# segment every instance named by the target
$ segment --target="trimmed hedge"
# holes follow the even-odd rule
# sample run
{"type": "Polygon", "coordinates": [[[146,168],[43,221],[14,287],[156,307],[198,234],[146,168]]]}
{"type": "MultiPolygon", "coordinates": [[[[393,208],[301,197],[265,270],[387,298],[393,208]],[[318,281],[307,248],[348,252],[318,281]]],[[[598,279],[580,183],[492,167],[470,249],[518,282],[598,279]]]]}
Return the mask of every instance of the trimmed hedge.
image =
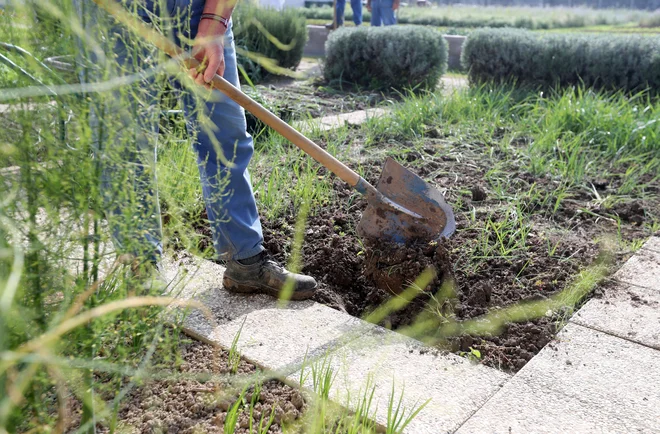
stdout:
{"type": "Polygon", "coordinates": [[[462,64],[468,71],[470,81],[474,83],[494,82],[499,83],[516,83],[516,85],[547,89],[559,86],[584,86],[597,89],[633,91],[650,89],[656,92],[660,89],[660,37],[621,35],[536,34],[525,30],[503,29],[481,29],[470,34],[463,47],[462,64]]]}
{"type": "Polygon", "coordinates": [[[649,28],[660,27],[660,13],[658,12],[641,19],[639,23],[639,26],[643,28],[649,28]]]}
{"type": "MultiPolygon", "coordinates": [[[[307,19],[325,20],[330,23],[333,19],[333,8],[325,6],[312,6],[310,7],[300,8],[300,13],[307,19]]],[[[353,18],[353,12],[348,1],[345,8],[344,22],[351,22],[353,18]]],[[[371,13],[364,6],[362,12],[363,23],[369,23],[371,18],[371,13]]]]}
{"type": "MultiPolygon", "coordinates": [[[[277,66],[294,70],[300,63],[308,36],[305,17],[296,9],[288,8],[281,11],[271,8],[262,8],[249,4],[243,4],[237,8],[234,18],[234,34],[236,47],[249,52],[258,54],[277,62],[277,66]],[[272,42],[267,33],[276,38],[279,44],[272,42]]],[[[238,61],[253,82],[258,82],[271,73],[258,62],[238,52],[238,61]]]]}
{"type": "Polygon", "coordinates": [[[433,29],[416,26],[390,26],[380,27],[342,28],[331,33],[326,43],[326,58],[324,68],[324,78],[332,83],[345,82],[373,89],[405,89],[409,88],[430,89],[435,87],[440,77],[447,70],[447,44],[441,33],[433,29]]]}

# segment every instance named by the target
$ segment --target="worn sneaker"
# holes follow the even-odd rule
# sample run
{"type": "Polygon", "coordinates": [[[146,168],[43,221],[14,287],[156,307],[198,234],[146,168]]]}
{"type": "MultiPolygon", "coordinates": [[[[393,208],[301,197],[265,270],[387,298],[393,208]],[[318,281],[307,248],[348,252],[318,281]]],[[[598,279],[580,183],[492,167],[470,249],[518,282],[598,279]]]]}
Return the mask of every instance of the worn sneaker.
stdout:
{"type": "Polygon", "coordinates": [[[267,254],[262,253],[256,262],[247,265],[234,260],[228,261],[223,280],[223,287],[233,293],[263,293],[279,298],[287,284],[293,286],[290,296],[290,300],[303,300],[311,297],[316,293],[317,284],[314,278],[307,276],[290,272],[269,258],[267,254]]]}

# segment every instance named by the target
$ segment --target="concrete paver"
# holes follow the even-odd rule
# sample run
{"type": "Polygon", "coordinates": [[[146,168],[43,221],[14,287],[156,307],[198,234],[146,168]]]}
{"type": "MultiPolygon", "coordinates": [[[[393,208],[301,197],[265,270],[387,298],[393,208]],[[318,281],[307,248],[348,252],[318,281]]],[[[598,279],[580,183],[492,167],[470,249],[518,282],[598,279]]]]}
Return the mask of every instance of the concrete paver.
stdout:
{"type": "Polygon", "coordinates": [[[468,87],[468,81],[465,77],[448,76],[444,76],[439,80],[442,86],[443,92],[447,95],[460,90],[464,89],[468,87]]]}
{"type": "Polygon", "coordinates": [[[189,270],[184,292],[179,295],[182,299],[193,299],[202,303],[212,313],[212,319],[207,318],[201,311],[195,310],[188,315],[184,324],[185,331],[191,334],[217,343],[226,347],[230,347],[235,336],[240,333],[237,347],[245,358],[268,369],[286,372],[287,366],[291,364],[302,363],[306,353],[311,357],[317,351],[342,338],[348,338],[351,331],[355,332],[362,322],[356,318],[312,301],[292,302],[284,307],[279,306],[277,299],[264,295],[247,295],[233,294],[222,289],[223,266],[209,261],[191,258],[184,264],[171,263],[168,267],[167,278],[171,281],[177,267],[187,267],[189,270]]]}
{"type": "Polygon", "coordinates": [[[617,337],[586,328],[576,324],[568,324],[559,334],[556,342],[547,346],[535,357],[471,418],[459,429],[457,433],[575,433],[598,432],[602,433],[641,432],[649,433],[657,431],[660,418],[660,394],[657,387],[660,382],[660,366],[657,362],[658,351],[617,337]]]}
{"type": "Polygon", "coordinates": [[[660,291],[623,284],[608,289],[603,297],[590,299],[570,320],[581,325],[655,348],[660,350],[660,291]]]}
{"type": "Polygon", "coordinates": [[[57,107],[57,103],[55,101],[51,101],[47,103],[27,103],[5,104],[0,104],[0,114],[4,114],[17,111],[21,111],[26,110],[30,111],[38,109],[42,109],[46,108],[57,107]]]}
{"type": "Polygon", "coordinates": [[[461,69],[461,59],[462,49],[467,37],[458,35],[442,35],[448,44],[448,65],[449,69],[461,69]]]}
{"type": "MultiPolygon", "coordinates": [[[[510,376],[500,371],[470,362],[453,354],[431,350],[415,340],[387,330],[375,328],[369,333],[365,333],[361,338],[328,352],[329,359],[335,379],[330,395],[331,399],[353,410],[362,398],[373,390],[373,408],[376,412],[370,416],[383,426],[387,424],[388,402],[393,395],[395,408],[401,396],[401,404],[407,415],[428,400],[429,401],[409,425],[406,432],[434,434],[453,431],[508,380],[510,376]]],[[[299,372],[289,377],[296,382],[299,378],[299,372]]],[[[307,386],[312,386],[309,377],[307,386]]]]}
{"type": "Polygon", "coordinates": [[[315,356],[345,339],[350,339],[353,328],[359,326],[359,320],[346,314],[313,302],[295,302],[284,308],[278,308],[274,301],[271,307],[255,310],[215,329],[208,335],[209,339],[226,347],[231,346],[233,339],[240,331],[240,336],[237,347],[242,355],[260,366],[286,374],[297,370],[304,360],[315,356]]]}
{"type": "Polygon", "coordinates": [[[311,131],[317,129],[324,131],[335,129],[345,125],[345,124],[356,125],[362,124],[370,118],[383,116],[389,112],[389,110],[384,108],[371,108],[369,109],[356,111],[354,112],[330,115],[320,118],[313,119],[309,121],[301,121],[294,123],[294,127],[299,128],[302,132],[311,131]]]}
{"type": "Polygon", "coordinates": [[[330,32],[331,31],[322,25],[307,25],[308,39],[303,51],[303,56],[325,56],[325,44],[330,32]]]}
{"type": "Polygon", "coordinates": [[[632,257],[627,261],[625,265],[612,276],[616,280],[632,285],[648,288],[656,291],[660,291],[660,252],[652,250],[646,248],[642,248],[632,257]]]}
{"type": "Polygon", "coordinates": [[[643,247],[644,249],[649,250],[656,252],[660,252],[660,236],[654,236],[656,237],[651,237],[645,244],[643,247]]]}

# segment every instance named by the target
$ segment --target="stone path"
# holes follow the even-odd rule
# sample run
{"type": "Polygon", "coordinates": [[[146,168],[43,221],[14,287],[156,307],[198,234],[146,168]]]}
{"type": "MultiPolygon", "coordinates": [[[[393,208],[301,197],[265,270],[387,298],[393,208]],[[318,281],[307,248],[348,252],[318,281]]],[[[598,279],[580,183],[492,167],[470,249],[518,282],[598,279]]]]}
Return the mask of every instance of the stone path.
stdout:
{"type": "Polygon", "coordinates": [[[462,76],[449,75],[441,77],[440,84],[441,84],[442,92],[446,95],[450,94],[456,91],[467,88],[469,84],[467,78],[462,76]]]}
{"type": "Polygon", "coordinates": [[[553,341],[513,377],[494,369],[474,364],[463,358],[431,349],[414,340],[313,302],[298,302],[279,307],[277,301],[265,296],[235,296],[221,289],[223,266],[194,258],[168,266],[169,272],[182,276],[181,269],[187,269],[184,296],[203,302],[212,312],[211,320],[195,310],[187,319],[184,329],[194,337],[229,347],[239,332],[238,348],[244,357],[257,365],[277,372],[293,381],[298,381],[301,367],[326,358],[336,376],[330,398],[352,409],[367,386],[374,387],[375,420],[384,425],[387,420],[387,403],[393,387],[397,398],[403,392],[403,405],[409,409],[431,399],[406,431],[412,433],[433,433],[622,432],[656,432],[660,418],[660,366],[657,362],[660,348],[660,238],[654,237],[612,277],[617,286],[603,297],[590,300],[569,322],[553,341]]]}
{"type": "Polygon", "coordinates": [[[300,121],[294,122],[293,126],[298,129],[303,133],[317,130],[322,131],[326,131],[338,128],[347,125],[359,125],[371,118],[380,117],[389,113],[389,109],[383,108],[369,108],[371,109],[362,110],[346,113],[324,116],[326,117],[312,119],[308,121],[300,121]]]}
{"type": "MultiPolygon", "coordinates": [[[[341,127],[345,125],[359,125],[365,122],[370,118],[385,116],[391,111],[388,108],[378,107],[346,113],[330,115],[324,117],[294,122],[293,126],[304,134],[313,131],[326,131],[341,127]]],[[[468,87],[468,81],[465,77],[446,76],[441,78],[441,84],[442,92],[446,95],[468,87]]]]}
{"type": "Polygon", "coordinates": [[[658,351],[570,322],[558,335],[555,342],[551,343],[535,357],[471,418],[459,429],[457,433],[580,433],[595,432],[604,433],[657,432],[660,413],[658,351]]]}
{"type": "Polygon", "coordinates": [[[24,103],[4,104],[0,104],[0,115],[8,113],[13,111],[32,110],[41,109],[49,107],[57,107],[57,103],[55,101],[51,101],[47,103],[24,103]]]}

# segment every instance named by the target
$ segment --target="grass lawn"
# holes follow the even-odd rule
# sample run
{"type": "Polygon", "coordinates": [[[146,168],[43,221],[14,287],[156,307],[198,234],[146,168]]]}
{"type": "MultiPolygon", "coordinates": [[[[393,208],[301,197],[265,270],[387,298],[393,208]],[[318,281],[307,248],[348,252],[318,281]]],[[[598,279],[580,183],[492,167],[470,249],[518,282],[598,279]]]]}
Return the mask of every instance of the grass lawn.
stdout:
{"type": "Polygon", "coordinates": [[[613,33],[636,34],[657,36],[660,32],[660,27],[641,27],[636,23],[626,23],[628,24],[610,25],[601,25],[587,26],[577,29],[552,29],[547,32],[574,32],[597,33],[613,33]]]}
{"type": "MultiPolygon", "coordinates": [[[[660,22],[656,14],[649,15],[643,11],[619,9],[615,10],[596,10],[585,8],[568,8],[500,7],[449,6],[445,7],[423,8],[410,7],[401,9],[398,14],[399,24],[435,25],[443,33],[459,35],[468,35],[472,30],[482,27],[516,27],[542,31],[565,32],[613,33],[656,34],[660,32],[660,27],[655,23],[660,22]]],[[[324,25],[332,21],[331,7],[306,10],[308,25],[324,25]]],[[[347,5],[345,15],[345,27],[353,27],[351,7],[347,5]]],[[[364,25],[369,25],[369,15],[365,15],[364,25]]],[[[363,13],[368,12],[363,8],[363,13]]]]}

